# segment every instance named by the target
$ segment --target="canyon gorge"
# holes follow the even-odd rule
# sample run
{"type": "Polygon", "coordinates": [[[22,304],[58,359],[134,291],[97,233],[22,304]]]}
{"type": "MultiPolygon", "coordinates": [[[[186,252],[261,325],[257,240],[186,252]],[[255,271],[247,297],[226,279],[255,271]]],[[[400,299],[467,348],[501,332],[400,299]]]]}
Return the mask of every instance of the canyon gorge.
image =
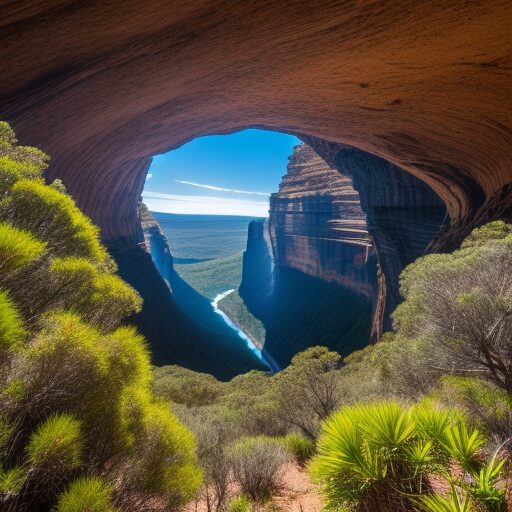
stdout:
{"type": "MultiPolygon", "coordinates": [[[[329,173],[317,160],[311,168],[302,165],[307,155],[296,153],[280,190],[273,196],[267,237],[264,225],[253,225],[250,239],[260,255],[246,254],[241,295],[251,279],[251,259],[276,273],[259,284],[264,293],[286,290],[279,303],[318,284],[318,295],[327,298],[334,287],[346,290],[362,321],[353,337],[354,349],[365,335],[377,338],[390,326],[389,314],[399,301],[398,276],[403,267],[425,252],[454,249],[473,227],[493,219],[510,218],[512,199],[512,31],[512,4],[505,0],[423,2],[418,0],[308,2],[304,0],[247,2],[217,1],[176,2],[168,0],[91,2],[22,0],[3,2],[0,29],[3,58],[0,63],[0,118],[10,122],[23,143],[39,147],[52,156],[47,179],[60,178],[82,209],[100,226],[102,235],[119,265],[119,272],[145,299],[144,309],[137,322],[152,345],[154,362],[180,362],[193,356],[203,371],[211,370],[203,334],[176,307],[147,250],[136,208],[152,156],[179,146],[200,135],[232,132],[249,126],[294,133],[308,144],[301,150],[328,163],[329,173]],[[175,344],[174,338],[191,340],[188,345],[175,344]],[[356,191],[362,206],[354,205],[356,191]],[[268,259],[269,243],[275,260],[268,259]]],[[[270,339],[266,348],[284,363],[301,345],[277,348],[270,339]]],[[[340,303],[331,315],[355,325],[340,303]]],[[[245,301],[258,314],[258,296],[245,301]]],[[[258,363],[242,357],[241,366],[246,369],[258,363]]],[[[274,339],[272,320],[267,319],[267,335],[274,339]]],[[[170,253],[156,265],[170,264],[170,253]]],[[[148,243],[158,246],[157,234],[148,243]]]]}

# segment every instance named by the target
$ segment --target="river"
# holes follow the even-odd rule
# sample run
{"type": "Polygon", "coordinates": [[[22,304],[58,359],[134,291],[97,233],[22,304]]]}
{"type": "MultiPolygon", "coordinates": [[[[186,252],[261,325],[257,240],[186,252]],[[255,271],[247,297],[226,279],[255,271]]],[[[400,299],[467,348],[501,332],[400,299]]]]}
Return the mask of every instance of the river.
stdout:
{"type": "Polygon", "coordinates": [[[226,324],[235,331],[236,331],[239,336],[246,344],[249,349],[273,372],[279,371],[279,366],[268,355],[263,353],[253,342],[247,334],[241,329],[218,307],[218,303],[227,296],[235,291],[233,288],[217,295],[213,300],[211,304],[215,312],[220,315],[226,324]]]}

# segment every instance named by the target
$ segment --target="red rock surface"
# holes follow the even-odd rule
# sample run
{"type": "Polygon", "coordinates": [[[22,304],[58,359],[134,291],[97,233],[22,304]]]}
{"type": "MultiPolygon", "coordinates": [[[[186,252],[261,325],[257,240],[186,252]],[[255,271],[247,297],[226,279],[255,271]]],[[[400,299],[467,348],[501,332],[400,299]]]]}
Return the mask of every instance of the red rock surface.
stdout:
{"type": "Polygon", "coordinates": [[[328,282],[347,286],[369,298],[373,295],[376,282],[376,265],[375,250],[366,226],[366,216],[361,208],[358,194],[353,188],[351,178],[330,167],[309,145],[303,144],[295,147],[288,164],[287,172],[280,183],[279,191],[271,196],[269,223],[276,265],[290,267],[328,282]]]}
{"type": "Polygon", "coordinates": [[[326,0],[318,3],[305,0],[243,2],[232,0],[120,0],[81,2],[73,0],[3,0],[0,23],[0,117],[11,122],[24,143],[40,146],[53,156],[50,177],[60,177],[85,211],[102,227],[105,240],[141,241],[135,207],[151,155],[176,147],[198,135],[227,132],[252,125],[308,135],[331,142],[346,143],[389,160],[427,182],[445,200],[452,220],[458,228],[478,218],[501,215],[510,204],[512,173],[512,3],[508,0],[384,0],[326,0]]]}

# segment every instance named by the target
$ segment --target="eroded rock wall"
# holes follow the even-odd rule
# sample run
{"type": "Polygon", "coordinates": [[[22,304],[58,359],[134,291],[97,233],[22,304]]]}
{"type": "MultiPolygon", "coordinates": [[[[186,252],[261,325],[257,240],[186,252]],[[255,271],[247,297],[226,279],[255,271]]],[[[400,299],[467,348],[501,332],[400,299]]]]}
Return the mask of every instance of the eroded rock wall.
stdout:
{"type": "Polygon", "coordinates": [[[347,286],[368,298],[372,297],[375,283],[376,265],[375,251],[366,226],[366,217],[361,208],[358,194],[353,188],[351,178],[333,169],[307,144],[302,144],[295,147],[288,164],[287,171],[279,187],[279,191],[271,195],[269,224],[276,265],[292,268],[327,282],[347,286]]]}
{"type": "Polygon", "coordinates": [[[307,141],[329,164],[332,168],[351,177],[354,188],[359,192],[360,201],[367,220],[367,229],[375,244],[380,268],[379,280],[380,284],[376,307],[375,330],[381,327],[387,331],[390,327],[390,315],[400,301],[399,284],[399,274],[410,263],[427,252],[432,241],[450,225],[446,208],[440,197],[423,182],[383,159],[348,146],[330,143],[305,137],[307,141]]]}
{"type": "Polygon", "coordinates": [[[457,234],[473,223],[509,213],[511,203],[512,159],[512,3],[508,0],[400,0],[366,1],[329,0],[318,2],[302,0],[244,2],[217,0],[120,0],[78,2],[74,0],[24,0],[3,2],[0,23],[0,118],[10,121],[24,143],[39,146],[54,157],[48,176],[62,179],[81,207],[100,225],[105,240],[135,243],[143,241],[135,210],[151,155],[179,146],[195,136],[256,126],[308,135],[331,142],[348,144],[384,158],[428,183],[444,200],[457,234]]]}

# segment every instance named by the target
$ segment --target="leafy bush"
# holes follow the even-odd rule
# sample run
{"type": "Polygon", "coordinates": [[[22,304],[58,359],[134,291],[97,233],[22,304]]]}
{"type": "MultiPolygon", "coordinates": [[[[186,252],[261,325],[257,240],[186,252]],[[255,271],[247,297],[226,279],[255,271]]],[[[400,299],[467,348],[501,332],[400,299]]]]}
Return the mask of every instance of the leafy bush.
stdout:
{"type": "Polygon", "coordinates": [[[37,239],[28,231],[15,228],[6,223],[0,222],[0,267],[3,276],[11,272],[19,269],[34,261],[37,258],[42,255],[47,244],[37,239]]]}
{"type": "Polygon", "coordinates": [[[285,446],[300,466],[304,466],[309,459],[314,455],[315,449],[315,443],[311,439],[297,434],[291,433],[284,437],[283,441],[285,446]]]}
{"type": "Polygon", "coordinates": [[[8,197],[0,203],[0,218],[19,228],[31,231],[39,238],[47,242],[50,250],[58,256],[84,256],[99,262],[107,261],[107,253],[99,241],[99,230],[77,207],[71,197],[53,188],[33,180],[24,179],[16,182],[11,188],[8,197]]]}
{"type": "Polygon", "coordinates": [[[264,502],[283,489],[283,465],[290,460],[281,440],[262,436],[251,438],[244,438],[236,442],[230,449],[230,456],[233,474],[242,491],[255,502],[264,502]]]}
{"type": "Polygon", "coordinates": [[[98,511],[163,509],[180,505],[194,495],[200,485],[201,473],[196,461],[194,437],[152,393],[150,357],[143,338],[132,327],[120,326],[126,316],[141,309],[141,301],[137,293],[114,274],[116,267],[99,240],[99,231],[66,194],[63,184],[45,185],[41,174],[46,166],[46,156],[38,150],[17,146],[13,131],[4,123],[0,123],[0,292],[0,507],[7,510],[98,511]]]}
{"type": "Polygon", "coordinates": [[[234,498],[230,501],[229,505],[228,512],[250,512],[251,508],[251,502],[246,496],[242,495],[234,498]]]}
{"type": "Polygon", "coordinates": [[[44,468],[49,471],[60,471],[68,469],[74,469],[80,465],[82,449],[82,442],[80,430],[80,424],[76,419],[69,415],[62,414],[51,416],[41,425],[37,429],[30,437],[27,447],[27,454],[30,464],[39,468],[44,468]]]}
{"type": "Polygon", "coordinates": [[[434,492],[430,478],[434,474],[452,482],[473,496],[476,503],[482,503],[490,496],[497,496],[496,503],[503,507],[504,493],[497,489],[496,482],[502,468],[493,459],[488,466],[482,463],[479,452],[484,442],[482,435],[475,429],[470,429],[459,415],[446,411],[421,408],[408,408],[392,402],[383,402],[373,404],[347,407],[334,414],[324,425],[318,444],[318,453],[311,465],[311,473],[315,481],[319,483],[331,509],[344,508],[348,510],[367,511],[414,510],[420,496],[434,492]],[[481,486],[469,482],[479,481],[480,475],[486,480],[487,490],[484,497],[479,491],[481,486]],[[451,461],[457,461],[460,470],[458,475],[452,472],[451,461]]]}
{"type": "Polygon", "coordinates": [[[423,399],[424,403],[433,407],[440,406],[462,409],[479,427],[491,436],[496,437],[497,445],[501,444],[512,436],[512,399],[506,391],[500,389],[491,382],[478,378],[447,375],[441,378],[438,387],[423,399]]]}
{"type": "Polygon", "coordinates": [[[461,249],[449,254],[433,254],[423,257],[407,267],[401,276],[401,292],[405,300],[394,312],[394,326],[404,338],[425,340],[424,349],[432,351],[438,359],[444,362],[441,373],[480,375],[506,391],[512,393],[512,354],[509,334],[512,328],[512,227],[502,222],[493,222],[482,228],[476,229],[464,242],[461,249]]]}
{"type": "Polygon", "coordinates": [[[73,482],[70,486],[60,497],[56,508],[56,512],[116,512],[111,503],[111,499],[112,489],[109,483],[98,477],[83,477],[73,482]]]}
{"type": "Polygon", "coordinates": [[[21,345],[27,334],[23,322],[19,313],[12,300],[11,300],[6,292],[0,289],[0,357],[8,351],[21,345]]]}
{"type": "Polygon", "coordinates": [[[274,376],[272,380],[272,388],[274,392],[273,400],[275,404],[274,414],[291,427],[300,429],[304,435],[314,439],[317,435],[322,420],[328,417],[340,404],[340,398],[338,376],[336,371],[341,367],[342,361],[340,355],[323,347],[312,347],[296,355],[288,367],[274,376]]]}

